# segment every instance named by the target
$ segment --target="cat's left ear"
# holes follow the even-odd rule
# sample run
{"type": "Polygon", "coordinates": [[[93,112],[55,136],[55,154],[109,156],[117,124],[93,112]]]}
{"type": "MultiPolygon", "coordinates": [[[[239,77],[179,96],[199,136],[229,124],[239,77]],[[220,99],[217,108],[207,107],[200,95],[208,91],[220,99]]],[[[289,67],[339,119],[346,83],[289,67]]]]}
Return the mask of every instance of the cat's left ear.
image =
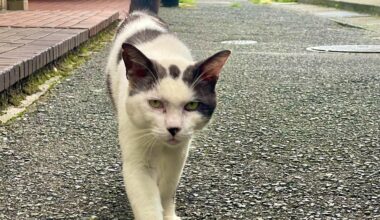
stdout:
{"type": "Polygon", "coordinates": [[[231,53],[232,52],[228,50],[224,50],[217,53],[200,63],[197,69],[198,77],[204,81],[214,81],[216,82],[219,77],[221,71],[231,53]]]}

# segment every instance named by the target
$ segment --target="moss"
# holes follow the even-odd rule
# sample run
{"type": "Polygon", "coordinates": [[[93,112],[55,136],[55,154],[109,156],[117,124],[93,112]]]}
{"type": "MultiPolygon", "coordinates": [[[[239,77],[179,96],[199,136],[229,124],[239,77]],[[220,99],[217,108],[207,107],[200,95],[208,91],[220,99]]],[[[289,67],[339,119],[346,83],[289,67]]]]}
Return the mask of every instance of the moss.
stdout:
{"type": "Polygon", "coordinates": [[[9,95],[8,103],[10,103],[12,105],[17,106],[21,104],[21,103],[25,98],[26,96],[27,95],[21,92],[18,92],[18,90],[14,89],[13,88],[10,92],[10,97],[9,95]]]}
{"type": "Polygon", "coordinates": [[[241,6],[241,4],[237,2],[233,3],[230,5],[230,7],[235,8],[240,8],[241,6]]]}
{"type": "Polygon", "coordinates": [[[0,113],[9,106],[19,106],[26,96],[33,94],[39,91],[39,86],[45,83],[49,79],[56,76],[66,77],[70,75],[72,71],[90,59],[90,54],[101,50],[113,38],[117,25],[117,21],[115,23],[81,45],[79,47],[74,49],[64,56],[34,73],[26,78],[18,82],[14,85],[6,90],[0,93],[0,113]]]}
{"type": "Polygon", "coordinates": [[[277,2],[288,3],[291,2],[297,2],[297,0],[274,0],[272,1],[277,2]]]}
{"type": "Polygon", "coordinates": [[[183,8],[194,7],[196,4],[197,3],[196,0],[179,0],[179,7],[183,8]]]}
{"type": "Polygon", "coordinates": [[[297,2],[297,0],[248,0],[252,3],[257,4],[269,4],[273,2],[289,3],[290,2],[297,2]]]}

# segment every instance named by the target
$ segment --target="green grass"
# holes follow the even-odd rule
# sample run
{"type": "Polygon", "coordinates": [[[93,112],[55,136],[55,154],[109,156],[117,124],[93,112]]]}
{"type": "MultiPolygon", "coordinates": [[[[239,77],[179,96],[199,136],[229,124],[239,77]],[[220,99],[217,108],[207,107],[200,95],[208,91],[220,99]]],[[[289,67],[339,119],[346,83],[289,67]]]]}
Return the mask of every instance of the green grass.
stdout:
{"type": "Polygon", "coordinates": [[[297,2],[297,0],[272,0],[275,2],[287,3],[292,2],[297,2]]]}
{"type": "Polygon", "coordinates": [[[269,4],[273,2],[287,3],[292,2],[297,2],[297,0],[248,0],[252,3],[257,4],[269,4]]]}
{"type": "Polygon", "coordinates": [[[196,0],[179,0],[179,7],[183,8],[194,7],[196,4],[197,3],[196,0]]]}
{"type": "Polygon", "coordinates": [[[240,8],[241,6],[241,4],[237,2],[233,3],[230,5],[230,7],[235,8],[240,8]]]}
{"type": "Polygon", "coordinates": [[[71,51],[66,55],[34,73],[26,78],[18,82],[6,90],[0,93],[0,113],[9,106],[19,106],[26,96],[33,94],[39,91],[39,86],[45,83],[49,79],[56,76],[66,77],[70,75],[72,71],[84,63],[91,58],[91,54],[100,51],[114,36],[117,25],[116,22],[114,24],[81,45],[77,48],[71,51]]]}
{"type": "Polygon", "coordinates": [[[250,0],[251,3],[258,4],[267,4],[271,3],[271,0],[250,0]]]}
{"type": "Polygon", "coordinates": [[[196,0],[179,0],[179,3],[194,4],[196,3],[196,0]]]}

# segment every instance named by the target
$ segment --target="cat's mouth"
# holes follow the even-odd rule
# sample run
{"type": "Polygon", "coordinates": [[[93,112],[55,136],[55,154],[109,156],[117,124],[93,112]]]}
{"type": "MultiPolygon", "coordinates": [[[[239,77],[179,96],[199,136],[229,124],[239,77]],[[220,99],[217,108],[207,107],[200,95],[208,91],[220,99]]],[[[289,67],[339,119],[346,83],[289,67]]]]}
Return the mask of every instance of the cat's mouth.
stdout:
{"type": "Polygon", "coordinates": [[[175,145],[181,142],[179,140],[174,138],[173,136],[172,138],[170,138],[167,142],[171,145],[175,145]]]}

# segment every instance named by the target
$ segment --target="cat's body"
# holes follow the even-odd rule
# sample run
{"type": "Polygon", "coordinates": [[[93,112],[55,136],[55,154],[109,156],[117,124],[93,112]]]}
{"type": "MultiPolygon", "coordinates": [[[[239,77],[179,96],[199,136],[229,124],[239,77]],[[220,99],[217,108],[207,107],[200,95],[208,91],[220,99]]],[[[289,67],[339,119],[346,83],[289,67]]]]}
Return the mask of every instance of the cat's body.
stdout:
{"type": "MultiPolygon", "coordinates": [[[[173,35],[168,32],[167,24],[150,12],[133,11],[120,27],[111,50],[106,70],[108,87],[117,115],[119,130],[119,142],[122,150],[123,170],[123,175],[128,197],[136,219],[147,220],[152,219],[179,219],[175,213],[174,195],[188,152],[188,148],[194,131],[203,128],[209,120],[216,106],[215,85],[222,67],[229,56],[230,51],[222,51],[203,62],[195,63],[188,48],[173,35]]],[[[158,11],[150,5],[149,11],[158,11]]],[[[159,1],[155,1],[152,5],[156,7],[159,1]]]]}

